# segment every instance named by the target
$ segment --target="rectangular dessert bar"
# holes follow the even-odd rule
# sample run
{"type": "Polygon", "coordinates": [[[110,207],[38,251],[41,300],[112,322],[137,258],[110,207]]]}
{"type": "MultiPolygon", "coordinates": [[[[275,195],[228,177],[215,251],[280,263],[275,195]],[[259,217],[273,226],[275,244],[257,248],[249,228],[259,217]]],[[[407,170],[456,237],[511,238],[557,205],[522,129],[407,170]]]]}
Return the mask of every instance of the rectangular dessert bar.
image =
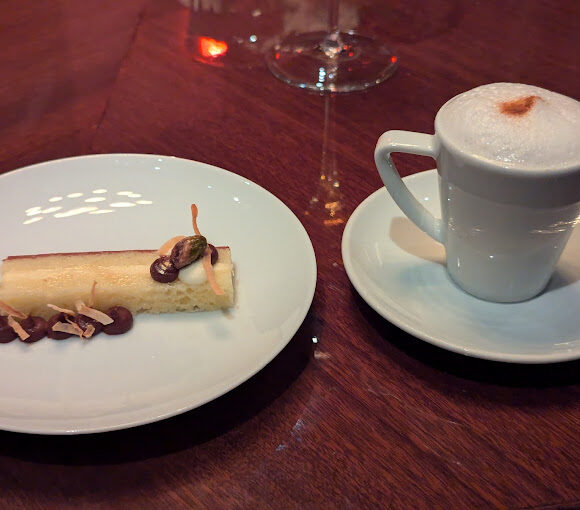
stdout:
{"type": "Polygon", "coordinates": [[[217,283],[224,292],[223,296],[215,294],[208,281],[198,285],[188,285],[178,280],[171,283],[160,283],[152,279],[149,270],[152,263],[159,255],[156,250],[139,250],[12,256],[3,260],[0,270],[0,300],[23,313],[48,318],[55,312],[47,307],[47,303],[74,310],[74,304],[78,299],[88,302],[93,284],[96,280],[94,308],[104,310],[117,305],[126,307],[133,313],[165,313],[181,311],[213,310],[230,307],[234,305],[233,266],[229,247],[218,247],[218,261],[213,267],[217,283]]]}

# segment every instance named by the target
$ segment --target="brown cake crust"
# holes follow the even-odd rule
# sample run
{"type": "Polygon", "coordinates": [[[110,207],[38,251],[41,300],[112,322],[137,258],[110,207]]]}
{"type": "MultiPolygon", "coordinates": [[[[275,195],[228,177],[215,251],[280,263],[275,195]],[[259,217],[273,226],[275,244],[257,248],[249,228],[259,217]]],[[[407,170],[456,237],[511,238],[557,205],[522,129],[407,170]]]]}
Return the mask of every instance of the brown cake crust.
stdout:
{"type": "MultiPolygon", "coordinates": [[[[70,256],[91,255],[95,254],[118,253],[118,254],[125,253],[157,253],[157,250],[119,250],[107,251],[103,250],[103,251],[70,252],[44,253],[40,254],[12,255],[7,257],[2,261],[7,261],[19,259],[33,259],[42,257],[59,256],[70,256]]],[[[225,246],[217,246],[216,249],[229,249],[229,247],[225,246]]]]}

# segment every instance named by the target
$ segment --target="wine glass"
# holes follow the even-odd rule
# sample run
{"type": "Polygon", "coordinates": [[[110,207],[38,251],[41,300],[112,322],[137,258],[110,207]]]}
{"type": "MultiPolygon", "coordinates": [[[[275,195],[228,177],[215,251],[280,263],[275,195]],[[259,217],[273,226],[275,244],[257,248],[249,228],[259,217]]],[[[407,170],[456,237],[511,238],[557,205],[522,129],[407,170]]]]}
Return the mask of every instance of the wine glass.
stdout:
{"type": "Polygon", "coordinates": [[[351,31],[341,32],[339,28],[339,0],[329,0],[328,8],[329,14],[328,30],[312,32],[291,34],[275,45],[266,55],[266,61],[269,68],[276,77],[290,85],[311,90],[334,92],[348,92],[362,90],[382,82],[392,75],[397,65],[397,56],[381,42],[373,38],[364,36],[351,31]]]}

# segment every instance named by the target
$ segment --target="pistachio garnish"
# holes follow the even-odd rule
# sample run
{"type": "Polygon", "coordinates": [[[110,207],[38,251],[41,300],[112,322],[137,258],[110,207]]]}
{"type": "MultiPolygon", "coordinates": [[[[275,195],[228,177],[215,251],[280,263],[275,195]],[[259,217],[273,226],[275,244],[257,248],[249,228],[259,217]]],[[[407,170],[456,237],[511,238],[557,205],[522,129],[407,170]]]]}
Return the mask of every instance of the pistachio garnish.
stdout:
{"type": "Polygon", "coordinates": [[[207,246],[207,241],[205,237],[201,235],[196,235],[192,236],[186,237],[178,242],[173,248],[170,255],[170,260],[172,264],[176,269],[180,269],[194,262],[203,256],[204,253],[207,246]]]}

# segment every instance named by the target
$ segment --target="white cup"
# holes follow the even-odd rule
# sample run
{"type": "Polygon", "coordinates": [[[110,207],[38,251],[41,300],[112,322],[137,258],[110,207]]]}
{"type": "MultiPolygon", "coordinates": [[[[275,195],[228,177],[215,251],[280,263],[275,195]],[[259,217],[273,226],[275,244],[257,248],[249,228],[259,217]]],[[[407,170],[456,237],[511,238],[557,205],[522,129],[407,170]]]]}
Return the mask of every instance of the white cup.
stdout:
{"type": "Polygon", "coordinates": [[[576,223],[580,210],[580,160],[580,153],[573,163],[546,168],[527,168],[523,165],[508,165],[459,148],[456,138],[439,120],[445,104],[436,116],[434,135],[403,131],[388,131],[379,138],[375,152],[375,161],[380,175],[389,193],[407,217],[431,237],[445,246],[448,272],[454,282],[468,293],[485,300],[499,302],[518,302],[534,297],[545,288],[576,223]],[[441,208],[441,218],[437,218],[427,211],[409,191],[401,179],[391,158],[393,152],[407,153],[428,156],[436,160],[441,208]]]}

